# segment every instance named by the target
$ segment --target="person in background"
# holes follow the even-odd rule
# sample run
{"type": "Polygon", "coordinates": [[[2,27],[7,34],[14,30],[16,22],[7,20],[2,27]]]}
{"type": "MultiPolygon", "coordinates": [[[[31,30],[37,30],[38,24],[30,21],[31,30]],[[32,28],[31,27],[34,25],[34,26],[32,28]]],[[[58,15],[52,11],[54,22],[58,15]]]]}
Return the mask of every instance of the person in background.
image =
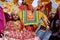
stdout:
{"type": "Polygon", "coordinates": [[[57,20],[56,23],[55,30],[54,28],[51,36],[49,40],[58,40],[56,39],[60,40],[60,31],[59,20],[57,20]]]}
{"type": "Polygon", "coordinates": [[[51,30],[53,31],[54,29],[53,30],[54,26],[54,22],[55,18],[54,20],[56,14],[52,12],[50,17],[48,18],[50,22],[50,24],[49,25],[51,30]]]}
{"type": "Polygon", "coordinates": [[[59,9],[60,7],[58,7],[56,11],[55,16],[53,15],[54,16],[53,21],[54,19],[53,24],[53,28],[52,26],[53,30],[53,34],[56,27],[56,21],[59,20],[59,9]]]}
{"type": "MultiPolygon", "coordinates": [[[[49,23],[49,21],[47,17],[44,13],[45,9],[45,6],[42,5],[39,9],[39,16],[38,14],[39,18],[38,17],[39,21],[43,16],[44,18],[44,19],[47,23],[48,25],[49,23]]],[[[44,22],[42,22],[42,25],[45,26],[44,22]]]]}
{"type": "MultiPolygon", "coordinates": [[[[40,8],[39,15],[39,20],[41,20],[42,18],[42,21],[40,25],[37,29],[38,30],[36,34],[38,36],[42,39],[40,40],[49,40],[49,39],[51,35],[50,27],[49,26],[49,22],[45,14],[44,15],[45,6],[41,6],[40,8]]],[[[40,22],[41,21],[39,21],[39,22],[40,22]]]]}
{"type": "Polygon", "coordinates": [[[59,19],[60,21],[60,4],[57,9],[57,14],[56,12],[57,19],[59,19]]]}
{"type": "MultiPolygon", "coordinates": [[[[59,21],[60,23],[59,16],[59,8],[58,6],[56,13],[52,13],[52,17],[50,17],[50,21],[51,25],[49,26],[51,26],[52,34],[50,38],[50,40],[53,39],[53,40],[57,40],[58,39],[59,40],[60,33],[59,35],[60,31],[59,32],[60,28],[60,24],[59,21]]],[[[54,12],[55,12],[55,11],[54,10],[54,12]]]]}
{"type": "Polygon", "coordinates": [[[3,34],[4,29],[6,24],[5,18],[3,10],[3,9],[0,5],[0,38],[2,33],[3,34]]]}

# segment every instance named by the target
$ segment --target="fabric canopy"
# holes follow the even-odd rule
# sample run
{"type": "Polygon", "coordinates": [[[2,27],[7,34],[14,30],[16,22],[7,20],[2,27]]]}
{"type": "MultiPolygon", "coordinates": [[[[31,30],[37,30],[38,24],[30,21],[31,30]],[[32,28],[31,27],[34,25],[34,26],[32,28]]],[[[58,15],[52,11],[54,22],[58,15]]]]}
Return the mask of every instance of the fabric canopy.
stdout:
{"type": "Polygon", "coordinates": [[[21,5],[22,4],[22,0],[19,0],[18,3],[18,5],[21,5]]]}

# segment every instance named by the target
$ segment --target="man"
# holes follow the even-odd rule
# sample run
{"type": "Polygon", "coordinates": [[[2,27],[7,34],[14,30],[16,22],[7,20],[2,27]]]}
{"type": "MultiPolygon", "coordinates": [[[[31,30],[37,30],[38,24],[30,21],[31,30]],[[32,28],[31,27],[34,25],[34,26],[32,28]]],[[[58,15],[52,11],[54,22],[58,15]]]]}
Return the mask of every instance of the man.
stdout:
{"type": "Polygon", "coordinates": [[[44,14],[45,6],[42,6],[40,7],[40,11],[39,11],[39,20],[41,20],[39,21],[40,22],[40,26],[38,27],[36,35],[37,34],[37,36],[39,36],[41,40],[49,40],[51,34],[51,31],[49,29],[51,28],[48,25],[49,25],[49,22],[45,14],[44,14]],[[40,21],[42,21],[41,23],[40,21]],[[42,25],[42,26],[41,25],[42,25]],[[41,27],[41,28],[40,28],[41,27]]]}

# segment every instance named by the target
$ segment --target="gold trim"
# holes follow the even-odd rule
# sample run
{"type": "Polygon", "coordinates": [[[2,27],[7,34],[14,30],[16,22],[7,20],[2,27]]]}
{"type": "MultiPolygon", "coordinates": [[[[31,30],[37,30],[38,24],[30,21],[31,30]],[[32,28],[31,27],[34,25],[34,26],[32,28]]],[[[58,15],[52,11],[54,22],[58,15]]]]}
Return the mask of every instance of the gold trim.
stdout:
{"type": "Polygon", "coordinates": [[[56,5],[57,4],[60,4],[60,1],[55,0],[56,5]],[[57,1],[57,2],[56,3],[56,1],[57,1]]]}

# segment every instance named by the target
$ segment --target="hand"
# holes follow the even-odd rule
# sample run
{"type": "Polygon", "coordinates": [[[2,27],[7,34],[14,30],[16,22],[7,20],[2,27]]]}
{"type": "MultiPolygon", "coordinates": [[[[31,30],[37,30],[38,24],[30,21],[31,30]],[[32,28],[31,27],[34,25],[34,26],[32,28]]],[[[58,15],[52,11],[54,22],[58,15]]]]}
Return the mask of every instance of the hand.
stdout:
{"type": "Polygon", "coordinates": [[[49,30],[51,28],[48,26],[47,25],[46,30],[49,30]]]}

